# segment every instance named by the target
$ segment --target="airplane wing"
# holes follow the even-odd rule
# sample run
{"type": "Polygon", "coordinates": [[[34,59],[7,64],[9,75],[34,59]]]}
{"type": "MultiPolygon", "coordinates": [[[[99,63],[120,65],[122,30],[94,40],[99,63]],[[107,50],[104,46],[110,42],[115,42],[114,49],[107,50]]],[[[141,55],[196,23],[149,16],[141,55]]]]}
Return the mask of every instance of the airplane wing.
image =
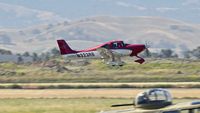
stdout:
{"type": "Polygon", "coordinates": [[[121,62],[121,56],[117,54],[114,54],[113,51],[112,51],[109,49],[104,48],[100,48],[96,50],[99,51],[100,54],[103,58],[108,60],[109,59],[113,62],[117,62],[115,61],[120,62],[121,62]]]}
{"type": "Polygon", "coordinates": [[[103,48],[98,48],[97,51],[99,52],[103,59],[106,59],[104,60],[109,61],[111,58],[111,61],[115,61],[115,57],[111,50],[107,49],[102,47],[103,48]]]}
{"type": "Polygon", "coordinates": [[[158,110],[150,110],[136,109],[133,108],[131,109],[118,110],[104,111],[99,112],[102,113],[163,113],[158,110]]]}
{"type": "MultiPolygon", "coordinates": [[[[168,107],[162,109],[160,110],[164,113],[172,113],[170,111],[175,111],[173,113],[179,113],[181,111],[188,111],[188,113],[196,113],[194,112],[196,108],[198,111],[200,108],[200,101],[194,101],[192,102],[178,103],[179,104],[172,105],[168,107]],[[178,112],[175,112],[176,111],[178,112]]],[[[200,113],[200,111],[198,112],[199,113],[200,113]]]]}
{"type": "Polygon", "coordinates": [[[141,109],[139,109],[135,108],[137,109],[131,108],[133,109],[116,110],[106,111],[102,111],[99,113],[200,113],[200,101],[194,101],[192,102],[180,103],[172,105],[169,106],[161,109],[147,110],[139,108],[141,109]]]}
{"type": "Polygon", "coordinates": [[[104,47],[97,49],[97,50],[100,54],[106,63],[110,65],[116,65],[121,66],[125,63],[121,61],[121,56],[119,54],[115,53],[114,52],[114,51],[109,50],[111,49],[102,48],[104,47]]]}

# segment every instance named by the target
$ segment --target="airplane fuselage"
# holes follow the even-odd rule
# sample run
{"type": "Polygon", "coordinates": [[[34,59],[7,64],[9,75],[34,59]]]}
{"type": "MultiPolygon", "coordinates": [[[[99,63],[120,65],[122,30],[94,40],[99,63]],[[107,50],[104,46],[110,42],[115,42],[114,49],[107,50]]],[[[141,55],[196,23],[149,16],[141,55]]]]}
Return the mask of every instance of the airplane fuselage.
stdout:
{"type": "MultiPolygon", "coordinates": [[[[103,55],[100,55],[99,51],[95,51],[97,50],[93,51],[80,52],[69,54],[63,55],[65,58],[70,59],[103,59],[102,56],[103,55]]],[[[130,56],[132,52],[132,50],[124,49],[113,49],[111,50],[114,55],[118,55],[122,57],[126,56],[130,56]]]]}
{"type": "MultiPolygon", "coordinates": [[[[127,44],[122,41],[112,41],[96,46],[92,48],[89,48],[84,50],[78,51],[71,49],[67,43],[66,44],[65,40],[57,40],[57,41],[61,54],[62,55],[67,59],[101,59],[105,59],[105,61],[111,61],[112,65],[123,65],[121,59],[121,57],[128,56],[132,57],[135,56],[140,59],[135,60],[135,62],[137,62],[141,64],[146,60],[143,59],[137,55],[146,49],[147,49],[145,45],[143,44],[127,44]]],[[[111,63],[109,62],[108,62],[109,64],[111,63]]]]}

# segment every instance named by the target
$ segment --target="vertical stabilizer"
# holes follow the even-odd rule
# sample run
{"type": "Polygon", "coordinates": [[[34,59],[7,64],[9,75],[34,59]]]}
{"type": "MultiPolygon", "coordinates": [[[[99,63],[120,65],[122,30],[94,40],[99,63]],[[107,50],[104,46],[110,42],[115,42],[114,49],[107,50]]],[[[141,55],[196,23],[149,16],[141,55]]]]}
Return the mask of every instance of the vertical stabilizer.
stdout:
{"type": "Polygon", "coordinates": [[[57,40],[58,45],[60,50],[61,55],[68,54],[76,53],[76,51],[72,50],[69,46],[65,41],[66,40],[57,40]]]}

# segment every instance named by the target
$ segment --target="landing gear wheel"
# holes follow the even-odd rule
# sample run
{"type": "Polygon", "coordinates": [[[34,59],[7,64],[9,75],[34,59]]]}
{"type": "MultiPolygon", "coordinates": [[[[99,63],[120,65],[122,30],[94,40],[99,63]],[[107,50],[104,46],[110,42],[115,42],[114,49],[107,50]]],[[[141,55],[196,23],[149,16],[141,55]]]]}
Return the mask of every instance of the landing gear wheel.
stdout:
{"type": "Polygon", "coordinates": [[[121,67],[124,66],[125,63],[123,62],[107,62],[107,64],[113,66],[113,67],[117,66],[121,67]]]}

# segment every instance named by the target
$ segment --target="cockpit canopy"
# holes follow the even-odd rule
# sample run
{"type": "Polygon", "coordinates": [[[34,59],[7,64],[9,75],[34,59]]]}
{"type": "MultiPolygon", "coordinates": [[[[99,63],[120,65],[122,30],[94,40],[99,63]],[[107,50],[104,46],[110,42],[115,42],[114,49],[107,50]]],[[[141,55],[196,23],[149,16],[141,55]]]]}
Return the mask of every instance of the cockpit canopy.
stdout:
{"type": "Polygon", "coordinates": [[[109,42],[102,46],[103,47],[109,49],[122,49],[127,45],[122,41],[113,41],[109,42]]]}
{"type": "Polygon", "coordinates": [[[117,41],[112,43],[112,48],[114,49],[123,48],[125,45],[123,41],[117,41]]]}
{"type": "Polygon", "coordinates": [[[148,90],[144,92],[140,93],[136,96],[135,103],[136,106],[147,105],[162,104],[167,104],[165,103],[169,104],[172,103],[172,97],[171,95],[167,90],[163,89],[151,89],[149,90],[148,90]]]}

